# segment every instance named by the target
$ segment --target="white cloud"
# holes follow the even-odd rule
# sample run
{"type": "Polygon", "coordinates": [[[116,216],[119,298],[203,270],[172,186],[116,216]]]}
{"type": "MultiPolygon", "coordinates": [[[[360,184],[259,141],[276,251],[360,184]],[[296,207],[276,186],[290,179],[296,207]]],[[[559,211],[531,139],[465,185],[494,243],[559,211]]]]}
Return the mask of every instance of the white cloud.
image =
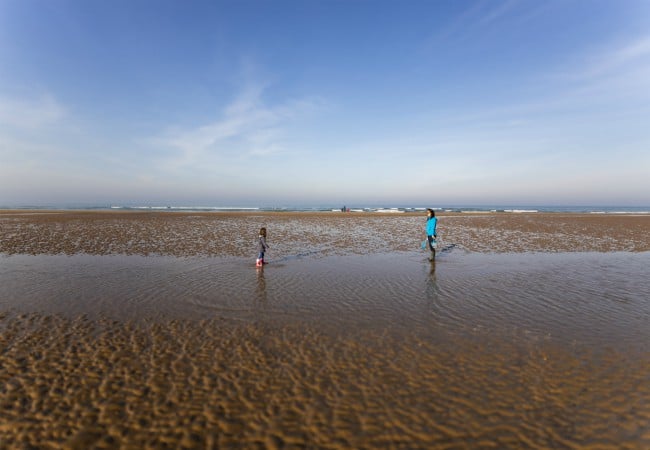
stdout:
{"type": "Polygon", "coordinates": [[[60,104],[54,97],[48,94],[37,97],[0,96],[0,153],[4,162],[25,165],[42,164],[66,152],[61,149],[59,138],[71,129],[69,116],[65,107],[60,104]]]}
{"type": "Polygon", "coordinates": [[[581,74],[583,78],[590,78],[610,73],[614,71],[625,70],[629,69],[632,64],[632,68],[641,66],[646,68],[650,63],[650,36],[643,36],[641,38],[600,54],[596,55],[591,63],[587,65],[583,73],[581,74]]]}
{"type": "Polygon", "coordinates": [[[582,85],[601,85],[605,83],[615,83],[623,88],[628,79],[635,86],[642,84],[647,87],[650,82],[645,76],[650,69],[650,36],[642,36],[631,41],[611,46],[607,49],[599,48],[587,54],[573,56],[569,65],[565,70],[555,72],[550,78],[565,82],[576,83],[582,85]]]}
{"type": "Polygon", "coordinates": [[[486,24],[491,23],[498,20],[504,16],[508,14],[520,3],[516,0],[508,0],[496,5],[494,2],[489,2],[488,5],[490,8],[490,10],[485,12],[483,16],[480,19],[480,23],[486,24]]]}
{"type": "Polygon", "coordinates": [[[0,127],[5,128],[9,127],[14,129],[29,130],[58,123],[66,117],[66,109],[50,95],[44,95],[37,98],[22,98],[0,97],[0,127]]]}
{"type": "Polygon", "coordinates": [[[305,114],[321,107],[324,103],[318,99],[306,99],[292,100],[276,105],[269,105],[264,102],[263,97],[265,86],[259,84],[248,86],[239,93],[235,100],[224,108],[220,118],[206,124],[188,128],[173,128],[154,141],[175,150],[173,157],[165,162],[167,167],[188,166],[199,166],[206,162],[217,161],[235,157],[242,157],[277,154],[287,150],[284,143],[287,127],[305,114]]]}

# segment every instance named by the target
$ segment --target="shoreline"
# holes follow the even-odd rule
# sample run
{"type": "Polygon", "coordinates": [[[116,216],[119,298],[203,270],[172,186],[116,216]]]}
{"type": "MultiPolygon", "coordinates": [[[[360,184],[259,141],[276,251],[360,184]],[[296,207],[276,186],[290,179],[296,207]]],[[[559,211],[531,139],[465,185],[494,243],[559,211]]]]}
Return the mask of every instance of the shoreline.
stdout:
{"type": "MultiPolygon", "coordinates": [[[[333,215],[354,216],[358,215],[421,216],[426,215],[426,208],[373,208],[351,209],[345,212],[335,209],[316,209],[312,210],[290,209],[273,209],[255,208],[243,209],[173,208],[99,208],[95,209],[81,208],[0,208],[0,215],[9,214],[144,214],[164,214],[237,215],[259,214],[278,215],[296,214],[305,215],[317,214],[322,215],[333,215]]],[[[619,215],[650,216],[650,210],[633,211],[622,208],[615,210],[572,211],[566,210],[505,209],[489,210],[456,208],[452,209],[438,208],[432,208],[437,215],[446,216],[479,214],[496,215],[574,215],[578,216],[619,215]]]]}

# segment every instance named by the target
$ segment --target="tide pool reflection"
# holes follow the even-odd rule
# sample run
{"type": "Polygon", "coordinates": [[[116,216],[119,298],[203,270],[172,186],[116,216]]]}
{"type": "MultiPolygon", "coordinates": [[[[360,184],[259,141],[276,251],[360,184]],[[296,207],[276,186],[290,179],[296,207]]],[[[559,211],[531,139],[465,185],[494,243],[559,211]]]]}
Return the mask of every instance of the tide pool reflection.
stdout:
{"type": "Polygon", "coordinates": [[[265,275],[264,270],[264,266],[256,267],[257,274],[256,297],[258,301],[266,303],[268,299],[267,298],[267,292],[265,275]]]}

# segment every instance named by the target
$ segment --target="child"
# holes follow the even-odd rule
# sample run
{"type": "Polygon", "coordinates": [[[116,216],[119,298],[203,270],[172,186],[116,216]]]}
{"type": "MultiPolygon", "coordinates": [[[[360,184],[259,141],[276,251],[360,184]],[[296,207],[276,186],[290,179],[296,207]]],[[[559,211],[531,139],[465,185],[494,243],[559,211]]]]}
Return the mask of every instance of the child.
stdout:
{"type": "Polygon", "coordinates": [[[435,212],[431,209],[427,209],[427,223],[426,228],[427,240],[428,244],[431,254],[430,261],[434,261],[435,257],[435,248],[437,235],[436,232],[437,219],[435,216],[435,212]]]}
{"type": "Polygon", "coordinates": [[[256,266],[261,267],[265,264],[264,260],[264,256],[265,252],[269,247],[266,243],[266,228],[262,227],[259,232],[258,245],[258,257],[256,261],[256,266]]]}

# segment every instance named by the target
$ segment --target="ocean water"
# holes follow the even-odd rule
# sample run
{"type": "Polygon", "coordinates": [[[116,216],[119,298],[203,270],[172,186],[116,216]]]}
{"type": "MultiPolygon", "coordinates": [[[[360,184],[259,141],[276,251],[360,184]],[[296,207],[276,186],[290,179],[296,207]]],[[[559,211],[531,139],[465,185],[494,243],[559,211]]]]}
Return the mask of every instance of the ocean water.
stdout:
{"type": "Polygon", "coordinates": [[[545,212],[582,213],[605,214],[650,214],[650,206],[604,205],[478,205],[469,204],[465,205],[439,204],[433,202],[429,205],[405,205],[395,204],[379,205],[375,204],[345,205],[263,205],[257,206],[217,205],[181,205],[173,203],[115,204],[71,204],[43,205],[0,205],[0,209],[45,209],[83,210],[150,211],[220,212],[244,211],[249,212],[259,211],[298,212],[327,211],[338,212],[344,209],[353,212],[378,212],[389,213],[422,212],[428,207],[438,211],[474,213],[487,212],[526,213],[545,212]]]}

